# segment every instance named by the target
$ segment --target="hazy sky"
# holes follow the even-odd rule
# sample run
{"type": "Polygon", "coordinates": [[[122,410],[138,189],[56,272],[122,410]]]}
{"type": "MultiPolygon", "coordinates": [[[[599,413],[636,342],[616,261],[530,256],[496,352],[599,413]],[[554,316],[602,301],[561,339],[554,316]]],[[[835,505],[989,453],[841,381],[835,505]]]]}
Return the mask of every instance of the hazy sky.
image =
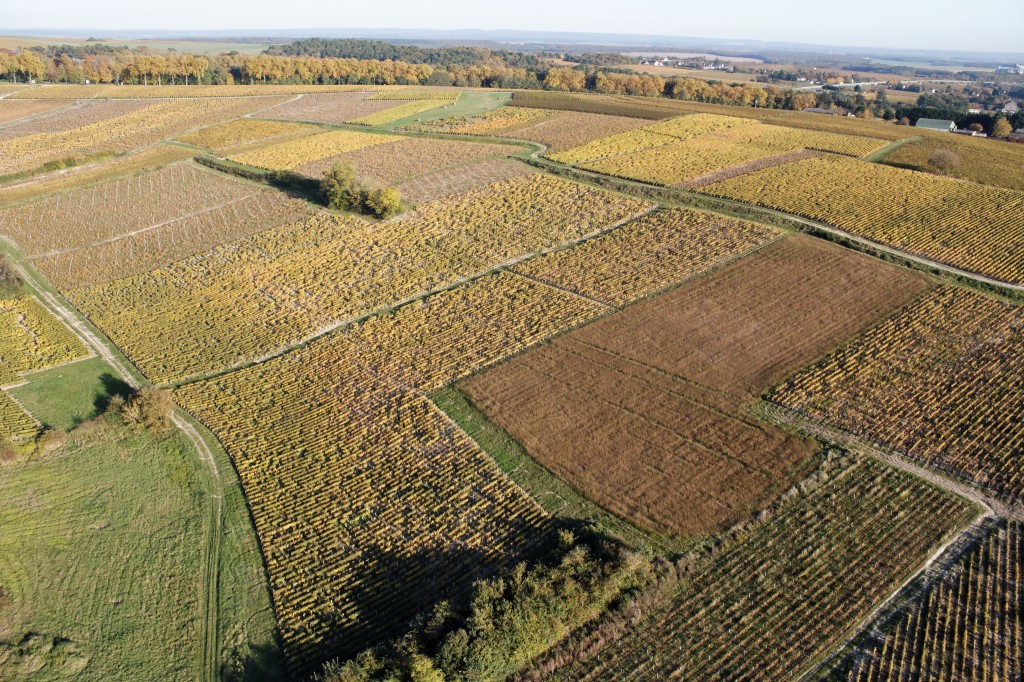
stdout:
{"type": "Polygon", "coordinates": [[[251,0],[236,2],[217,0],[176,0],[167,3],[148,0],[0,0],[0,36],[6,28],[204,29],[250,28],[272,30],[287,28],[492,28],[648,34],[774,40],[840,45],[1024,52],[1024,0],[859,0],[844,2],[836,0],[640,0],[519,0],[502,2],[491,0],[251,0]]]}

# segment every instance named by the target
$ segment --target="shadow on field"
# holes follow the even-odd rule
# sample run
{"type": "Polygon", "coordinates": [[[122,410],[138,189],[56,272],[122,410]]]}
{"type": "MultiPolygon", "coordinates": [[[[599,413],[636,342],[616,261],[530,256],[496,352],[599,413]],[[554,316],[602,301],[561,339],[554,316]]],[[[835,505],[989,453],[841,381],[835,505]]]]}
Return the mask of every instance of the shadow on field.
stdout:
{"type": "Polygon", "coordinates": [[[101,390],[97,392],[94,401],[95,415],[103,414],[109,406],[113,398],[118,397],[125,401],[132,396],[133,390],[131,386],[120,378],[115,376],[109,372],[105,372],[100,376],[101,390]]]}
{"type": "MultiPolygon", "coordinates": [[[[310,661],[308,668],[290,671],[295,675],[307,676],[320,671],[323,663],[330,660],[347,661],[366,649],[399,639],[408,633],[415,618],[427,612],[440,601],[446,600],[458,603],[469,598],[474,582],[491,576],[501,568],[510,566],[520,560],[530,560],[548,548],[548,541],[554,539],[555,533],[538,533],[533,536],[534,542],[519,556],[490,556],[479,550],[453,544],[447,551],[420,551],[410,555],[401,555],[376,547],[364,547],[362,569],[359,585],[336,601],[342,609],[354,607],[358,617],[348,621],[344,613],[338,613],[336,622],[331,622],[329,616],[323,623],[327,635],[319,645],[291,651],[301,660],[310,661]]],[[[518,520],[507,519],[512,536],[530,530],[516,527],[518,520]]],[[[403,538],[402,543],[413,544],[414,538],[403,538]]]]}
{"type": "Polygon", "coordinates": [[[249,646],[248,655],[242,658],[232,660],[222,668],[221,679],[225,682],[287,682],[291,679],[286,672],[286,667],[279,647],[249,646]]]}

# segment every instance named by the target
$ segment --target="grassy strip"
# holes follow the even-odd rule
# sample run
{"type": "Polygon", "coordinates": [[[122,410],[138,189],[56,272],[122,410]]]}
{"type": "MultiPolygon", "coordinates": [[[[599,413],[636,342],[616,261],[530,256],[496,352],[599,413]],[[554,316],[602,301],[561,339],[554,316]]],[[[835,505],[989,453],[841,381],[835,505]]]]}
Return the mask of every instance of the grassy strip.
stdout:
{"type": "Polygon", "coordinates": [[[925,138],[919,136],[915,136],[895,141],[866,156],[863,160],[874,163],[881,163],[889,155],[902,146],[909,143],[921,141],[925,138]]]}
{"type": "Polygon", "coordinates": [[[106,151],[97,153],[85,155],[81,157],[68,157],[50,161],[34,169],[0,176],[0,185],[16,181],[28,179],[36,176],[52,172],[76,167],[92,161],[118,156],[116,152],[106,151]]]}
{"type": "Polygon", "coordinates": [[[634,548],[672,554],[682,554],[701,544],[701,538],[675,538],[643,531],[599,507],[530,457],[521,444],[474,405],[466,394],[455,386],[441,388],[430,395],[432,401],[472,438],[479,446],[495,460],[499,467],[548,512],[553,517],[586,522],[593,525],[600,531],[616,538],[634,548]]]}
{"type": "Polygon", "coordinates": [[[512,97],[511,92],[479,92],[463,91],[454,103],[450,102],[432,109],[376,126],[370,128],[375,131],[388,132],[406,125],[456,116],[475,116],[499,107],[510,101],[512,97]]]}
{"type": "Polygon", "coordinates": [[[998,285],[978,280],[968,275],[955,273],[871,244],[850,235],[839,234],[809,221],[777,211],[737,201],[715,197],[679,189],[657,187],[588,172],[546,160],[529,157],[520,157],[524,162],[557,176],[666,204],[700,209],[772,226],[787,232],[801,232],[871,256],[896,265],[931,275],[946,283],[971,289],[1016,303],[1024,302],[1024,291],[998,285]]]}

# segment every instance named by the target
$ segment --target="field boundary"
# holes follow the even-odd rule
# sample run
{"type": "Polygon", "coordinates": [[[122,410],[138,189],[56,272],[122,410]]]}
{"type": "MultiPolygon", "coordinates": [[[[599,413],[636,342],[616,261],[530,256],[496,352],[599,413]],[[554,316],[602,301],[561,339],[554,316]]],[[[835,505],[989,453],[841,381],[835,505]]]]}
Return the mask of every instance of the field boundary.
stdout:
{"type": "Polygon", "coordinates": [[[925,481],[974,505],[980,512],[969,525],[952,534],[897,588],[851,629],[850,634],[830,653],[796,678],[796,682],[806,682],[812,679],[826,679],[859,643],[869,639],[913,600],[921,594],[966,552],[984,531],[985,524],[1008,519],[1024,520],[1024,510],[995,498],[973,485],[915,463],[881,445],[834,427],[819,423],[791,409],[763,399],[751,407],[751,412],[772,425],[801,432],[871,458],[925,481]]]}
{"type": "Polygon", "coordinates": [[[985,293],[998,295],[1016,302],[1024,301],[1024,286],[995,279],[876,242],[824,223],[744,202],[619,178],[553,162],[538,156],[544,150],[539,150],[523,159],[529,164],[560,176],[576,179],[587,177],[591,182],[607,189],[618,187],[619,191],[635,196],[724,214],[732,217],[759,222],[784,229],[799,231],[881,259],[940,277],[959,285],[970,286],[985,293]]]}
{"type": "MultiPolygon", "coordinates": [[[[660,206],[654,205],[629,217],[548,249],[544,249],[520,255],[497,264],[487,265],[482,269],[441,286],[417,292],[403,299],[326,325],[297,340],[292,341],[258,357],[247,359],[216,370],[178,378],[158,385],[163,388],[178,388],[185,385],[226,375],[250,367],[264,363],[302,348],[317,340],[341,329],[355,325],[371,318],[389,313],[416,302],[463,286],[500,271],[516,274],[508,269],[524,261],[531,260],[594,238],[615,230],[631,222],[658,210],[660,206]]],[[[602,302],[603,307],[615,308],[602,302]]]]}
{"type": "MultiPolygon", "coordinates": [[[[211,500],[206,541],[203,551],[202,640],[202,658],[201,681],[214,682],[220,680],[221,659],[220,622],[220,566],[225,512],[224,507],[225,485],[217,460],[224,462],[234,471],[228,455],[221,442],[187,411],[176,408],[171,413],[172,423],[192,444],[203,475],[203,484],[211,500]],[[197,422],[206,432],[205,436],[196,426],[197,422]]],[[[4,253],[32,293],[36,293],[45,307],[81,337],[87,348],[103,359],[130,386],[137,389],[149,383],[108,339],[81,313],[63,298],[34,268],[31,263],[7,237],[0,237],[0,252],[4,253]]],[[[246,531],[256,536],[247,500],[244,507],[248,524],[246,531]]],[[[260,549],[260,565],[266,582],[266,562],[260,549]]]]}

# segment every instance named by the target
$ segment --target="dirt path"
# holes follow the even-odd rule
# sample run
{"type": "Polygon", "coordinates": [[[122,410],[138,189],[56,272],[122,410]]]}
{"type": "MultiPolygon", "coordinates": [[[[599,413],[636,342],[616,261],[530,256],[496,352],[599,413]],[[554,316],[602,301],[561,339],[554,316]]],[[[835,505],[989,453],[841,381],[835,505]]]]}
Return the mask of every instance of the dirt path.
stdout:
{"type": "MultiPolygon", "coordinates": [[[[204,552],[202,583],[204,587],[202,614],[202,668],[201,681],[216,682],[220,676],[219,605],[220,560],[223,530],[223,507],[224,485],[212,451],[193,424],[177,410],[171,416],[172,422],[192,444],[200,461],[209,474],[203,477],[211,502],[208,522],[209,526],[204,552]]],[[[90,328],[83,316],[51,291],[36,273],[25,267],[19,254],[6,247],[8,261],[27,285],[34,289],[43,305],[75,332],[86,345],[99,356],[130,386],[137,389],[145,383],[115,354],[109,344],[90,328]]],[[[6,239],[0,237],[0,246],[5,246],[6,239]]]]}
{"type": "Polygon", "coordinates": [[[203,570],[204,602],[202,625],[202,672],[201,679],[205,682],[214,682],[219,679],[220,661],[219,617],[219,586],[224,514],[223,506],[224,485],[212,451],[192,423],[176,411],[171,414],[172,423],[189,439],[201,460],[210,470],[212,477],[206,480],[210,483],[208,495],[211,500],[209,520],[210,528],[204,554],[203,570]]]}
{"type": "Polygon", "coordinates": [[[21,278],[35,290],[41,302],[57,317],[76,333],[83,342],[87,346],[97,355],[103,358],[121,377],[127,384],[134,388],[139,388],[141,383],[131,371],[113,353],[104,341],[99,338],[87,325],[85,321],[78,313],[73,311],[58,298],[47,290],[31,272],[15,259],[11,258],[9,262],[21,278]]]}
{"type": "Polygon", "coordinates": [[[1024,509],[1008,504],[972,486],[922,466],[846,432],[808,419],[794,411],[771,402],[761,401],[751,408],[754,415],[779,426],[790,427],[870,457],[927,481],[935,486],[972,503],[981,509],[981,513],[966,527],[954,533],[939,547],[904,581],[856,625],[842,642],[836,645],[826,659],[797,678],[797,682],[818,679],[825,675],[865,632],[878,626],[877,620],[893,614],[901,603],[914,598],[929,585],[932,579],[940,575],[957,561],[988,520],[1000,517],[1024,520],[1024,509]],[[913,593],[907,592],[915,581],[920,581],[922,587],[913,593]]]}

